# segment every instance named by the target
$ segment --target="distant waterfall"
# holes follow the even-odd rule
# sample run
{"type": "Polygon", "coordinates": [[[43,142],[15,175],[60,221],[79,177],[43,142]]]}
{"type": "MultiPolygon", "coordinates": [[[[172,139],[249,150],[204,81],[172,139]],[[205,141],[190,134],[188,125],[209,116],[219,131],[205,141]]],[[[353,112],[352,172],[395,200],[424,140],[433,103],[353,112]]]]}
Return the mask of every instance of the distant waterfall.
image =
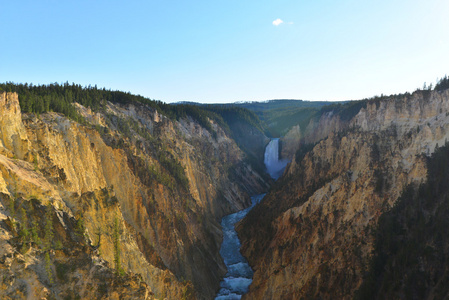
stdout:
{"type": "Polygon", "coordinates": [[[264,162],[268,170],[277,164],[277,163],[279,159],[279,138],[274,138],[276,139],[272,139],[266,147],[264,157],[264,162]]]}
{"type": "Polygon", "coordinates": [[[264,158],[264,162],[268,172],[273,179],[278,179],[282,174],[285,168],[289,161],[287,160],[279,160],[279,138],[273,138],[269,143],[266,148],[264,158]]]}

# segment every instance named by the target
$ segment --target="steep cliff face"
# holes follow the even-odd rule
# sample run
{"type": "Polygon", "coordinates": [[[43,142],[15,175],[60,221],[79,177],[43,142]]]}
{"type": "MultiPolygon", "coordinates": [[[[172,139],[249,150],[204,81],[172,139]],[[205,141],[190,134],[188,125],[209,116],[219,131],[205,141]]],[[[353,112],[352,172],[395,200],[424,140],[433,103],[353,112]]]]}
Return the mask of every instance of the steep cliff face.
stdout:
{"type": "Polygon", "coordinates": [[[419,183],[426,179],[425,156],[433,152],[436,146],[444,144],[449,136],[449,118],[446,114],[449,109],[449,92],[431,92],[425,91],[406,96],[369,102],[356,116],[351,119],[347,130],[332,132],[299,161],[293,160],[287,171],[260,205],[250,212],[239,226],[239,233],[242,239],[243,252],[256,272],[247,299],[280,299],[327,298],[350,299],[362,282],[364,270],[368,267],[374,239],[372,232],[380,216],[396,202],[403,189],[410,183],[419,183]]]}
{"type": "Polygon", "coordinates": [[[0,111],[4,114],[0,120],[0,150],[3,155],[10,157],[16,156],[20,159],[24,159],[29,147],[26,135],[26,131],[21,121],[21,113],[17,94],[9,93],[0,93],[0,111]]]}
{"type": "Polygon", "coordinates": [[[335,114],[331,111],[326,113],[321,114],[319,118],[315,119],[311,119],[303,133],[299,125],[292,127],[280,140],[282,146],[281,157],[287,159],[291,159],[295,154],[298,149],[300,149],[303,144],[313,144],[327,137],[332,132],[341,131],[347,129],[349,126],[349,121],[341,119],[339,115],[335,114]]]}
{"type": "Polygon", "coordinates": [[[316,112],[314,117],[309,116],[310,120],[302,129],[299,125],[293,126],[280,140],[282,145],[281,158],[290,159],[297,153],[295,152],[305,145],[312,144],[312,145],[325,138],[332,132],[337,132],[346,130],[350,128],[351,120],[354,115],[363,107],[365,106],[365,100],[346,103],[342,105],[341,103],[322,107],[320,111],[316,112]]]}
{"type": "Polygon", "coordinates": [[[437,149],[427,161],[428,174],[426,182],[419,186],[410,186],[406,188],[392,209],[381,216],[375,231],[375,241],[373,255],[362,284],[354,299],[434,299],[446,299],[449,294],[449,278],[447,254],[449,249],[449,237],[446,232],[449,225],[449,168],[449,144],[437,149]]]}
{"type": "Polygon", "coordinates": [[[0,257],[2,280],[0,284],[0,294],[3,299],[155,299],[147,284],[142,280],[142,276],[130,274],[118,275],[108,262],[103,259],[96,248],[91,245],[83,231],[81,223],[67,213],[56,209],[50,204],[44,207],[41,201],[35,198],[29,199],[18,197],[13,198],[1,193],[0,220],[0,257]]]}
{"type": "MultiPolygon", "coordinates": [[[[86,247],[95,249],[94,254],[84,251],[83,256],[107,261],[111,267],[140,275],[148,295],[172,299],[189,298],[210,298],[218,288],[220,277],[226,272],[219,253],[221,230],[218,222],[223,215],[244,207],[249,203],[248,195],[266,190],[267,186],[261,177],[243,162],[244,155],[237,146],[216,124],[212,124],[216,137],[189,118],[173,122],[147,106],[139,104],[119,105],[107,102],[101,111],[94,112],[79,105],[78,110],[86,121],[84,126],[56,113],[41,114],[39,118],[32,114],[21,116],[16,94],[3,94],[2,110],[0,120],[2,127],[0,165],[0,190],[16,204],[18,197],[26,202],[36,198],[40,205],[50,204],[56,211],[82,222],[86,237],[86,247]]],[[[48,292],[54,294],[64,288],[59,281],[54,285],[46,285],[48,292]]],[[[15,221],[12,209],[5,209],[5,216],[15,221]]],[[[93,294],[77,292],[81,297],[88,298],[93,294]]],[[[50,259],[55,265],[58,257],[50,255],[50,259]]],[[[23,295],[38,295],[29,290],[23,295]]],[[[140,292],[141,286],[129,284],[140,292]]],[[[8,234],[14,236],[12,229],[7,229],[8,234]]],[[[118,281],[128,278],[117,275],[118,281]]],[[[120,291],[110,291],[119,295],[120,291]]]]}
{"type": "Polygon", "coordinates": [[[236,142],[250,155],[259,162],[263,162],[264,156],[264,151],[265,147],[269,142],[269,138],[266,137],[261,131],[247,123],[239,121],[241,122],[234,122],[230,124],[230,128],[233,133],[233,137],[236,142]]]}

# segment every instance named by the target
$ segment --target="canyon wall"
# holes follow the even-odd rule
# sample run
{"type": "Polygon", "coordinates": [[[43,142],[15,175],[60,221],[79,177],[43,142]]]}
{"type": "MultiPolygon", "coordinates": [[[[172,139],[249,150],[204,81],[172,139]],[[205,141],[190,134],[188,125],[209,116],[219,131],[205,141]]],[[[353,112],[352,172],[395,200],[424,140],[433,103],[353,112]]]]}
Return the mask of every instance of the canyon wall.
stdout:
{"type": "Polygon", "coordinates": [[[362,282],[364,273],[368,268],[374,241],[373,231],[381,215],[393,206],[406,186],[423,182],[426,178],[426,157],[434,152],[436,147],[446,143],[449,135],[449,91],[418,91],[413,94],[369,101],[345,126],[326,126],[333,122],[323,122],[325,129],[318,129],[317,144],[303,157],[294,157],[287,170],[259,206],[255,207],[239,225],[238,229],[242,244],[242,252],[255,271],[253,283],[244,299],[299,299],[306,298],[351,299],[362,282]]]}
{"type": "MultiPolygon", "coordinates": [[[[21,115],[17,94],[0,93],[0,191],[2,195],[2,243],[12,245],[2,256],[12,261],[2,272],[12,272],[17,267],[24,271],[2,286],[0,293],[14,298],[42,296],[36,291],[42,288],[51,296],[61,290],[81,298],[100,297],[87,291],[85,286],[64,288],[65,280],[74,274],[91,286],[102,280],[104,272],[97,276],[94,270],[99,263],[105,270],[109,279],[103,287],[103,295],[128,295],[174,299],[188,298],[209,299],[216,293],[221,276],[227,272],[219,254],[221,239],[220,219],[224,215],[246,207],[250,202],[249,195],[265,191],[269,185],[244,161],[245,155],[217,124],[210,121],[215,134],[205,129],[188,117],[175,121],[167,118],[154,109],[140,103],[121,105],[106,102],[102,110],[94,112],[77,104],[77,109],[84,119],[81,125],[58,113],[32,114],[21,115]],[[55,243],[45,246],[23,238],[16,229],[32,226],[31,219],[44,224],[43,216],[36,212],[44,207],[53,212],[51,230],[62,242],[62,248],[71,253],[63,255],[55,243]],[[54,274],[58,272],[58,266],[72,266],[69,270],[59,270],[68,276],[52,276],[35,266],[44,265],[44,259],[54,274]],[[73,238],[73,230],[63,220],[68,220],[80,228],[82,238],[73,238]],[[41,286],[31,290],[27,275],[33,277],[41,286]],[[66,235],[84,245],[75,251],[66,235]],[[23,208],[29,220],[24,220],[18,212],[23,208]],[[81,256],[85,258],[82,265],[78,260],[81,256]],[[92,275],[85,279],[83,273],[92,275]],[[23,250],[24,243],[30,246],[23,250]],[[29,287],[17,289],[21,285],[29,287]]],[[[46,233],[37,232],[42,240],[46,233]]]]}
{"type": "Polygon", "coordinates": [[[302,146],[306,144],[314,144],[328,136],[331,132],[335,132],[345,130],[349,128],[349,121],[341,118],[338,114],[334,114],[332,110],[329,112],[325,112],[321,114],[316,118],[312,118],[305,128],[300,128],[300,125],[293,126],[284,136],[280,138],[281,148],[281,158],[286,159],[291,159],[302,146]]]}

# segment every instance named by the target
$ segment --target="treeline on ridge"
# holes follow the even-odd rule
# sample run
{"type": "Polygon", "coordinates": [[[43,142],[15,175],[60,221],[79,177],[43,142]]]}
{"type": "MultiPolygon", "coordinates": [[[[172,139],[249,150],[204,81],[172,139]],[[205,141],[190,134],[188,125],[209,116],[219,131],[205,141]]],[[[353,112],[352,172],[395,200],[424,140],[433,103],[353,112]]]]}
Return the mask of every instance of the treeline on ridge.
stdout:
{"type": "Polygon", "coordinates": [[[74,120],[80,121],[80,117],[76,109],[73,105],[75,102],[97,111],[106,101],[123,104],[136,102],[146,104],[154,108],[161,110],[162,102],[148,99],[142,96],[124,92],[107,90],[105,88],[101,89],[90,85],[86,87],[74,83],[70,84],[67,82],[63,84],[53,83],[47,85],[19,84],[8,82],[6,83],[0,83],[0,89],[7,92],[16,92],[19,96],[19,100],[22,112],[39,114],[51,111],[61,113],[74,120]]]}
{"type": "Polygon", "coordinates": [[[202,106],[186,104],[171,105],[158,100],[154,100],[138,95],[131,94],[130,92],[114,91],[90,85],[86,87],[74,83],[70,84],[67,82],[63,84],[53,83],[47,85],[19,84],[10,82],[0,83],[0,91],[13,92],[18,93],[22,112],[40,114],[51,111],[61,113],[74,120],[79,122],[83,120],[72,103],[78,103],[97,112],[107,101],[122,104],[139,103],[150,106],[162,114],[172,119],[179,119],[183,117],[190,116],[205,128],[213,134],[214,131],[208,119],[212,119],[226,130],[230,130],[226,122],[231,122],[238,118],[244,120],[262,131],[263,129],[257,116],[253,113],[246,109],[233,106],[220,107],[218,106],[202,106]]]}

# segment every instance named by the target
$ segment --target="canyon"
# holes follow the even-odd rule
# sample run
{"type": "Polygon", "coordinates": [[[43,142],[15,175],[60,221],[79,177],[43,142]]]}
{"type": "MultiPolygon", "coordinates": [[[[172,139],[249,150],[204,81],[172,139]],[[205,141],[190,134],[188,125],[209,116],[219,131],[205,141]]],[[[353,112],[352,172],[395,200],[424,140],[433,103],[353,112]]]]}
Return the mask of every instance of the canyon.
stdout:
{"type": "MultiPolygon", "coordinates": [[[[220,253],[228,270],[223,280],[220,284],[221,289],[217,295],[216,300],[232,300],[241,299],[242,295],[246,294],[252,281],[253,271],[244,257],[240,253],[241,244],[235,230],[235,224],[243,219],[248,213],[248,212],[263,200],[265,194],[251,196],[251,206],[232,214],[223,217],[221,224],[223,231],[223,240],[220,253]]],[[[264,163],[268,173],[274,179],[278,179],[288,163],[286,160],[279,160],[279,138],[273,138],[268,144],[265,149],[264,158],[264,163]]]]}
{"type": "MultiPolygon", "coordinates": [[[[292,126],[275,129],[286,133],[281,138],[270,139],[248,110],[193,106],[168,106],[145,100],[117,100],[118,93],[90,105],[72,102],[67,113],[46,110],[39,113],[30,111],[27,95],[0,91],[0,297],[6,299],[212,299],[232,299],[353,299],[372,289],[372,284],[379,281],[371,267],[381,250],[394,257],[387,246],[381,244],[380,232],[387,217],[401,208],[404,191],[428,184],[430,171],[429,161],[449,139],[449,89],[437,90],[418,90],[411,94],[386,96],[318,108],[292,126]],[[225,250],[231,243],[235,251],[241,244],[240,253],[225,250]]],[[[445,294],[443,275],[433,271],[435,280],[421,289],[422,298],[445,294]]],[[[392,295],[387,288],[380,298],[397,298],[403,291],[399,289],[392,295]]],[[[423,271],[436,268],[424,262],[419,265],[423,271]]],[[[426,215],[430,219],[436,213],[429,209],[426,215]]]]}
{"type": "Polygon", "coordinates": [[[219,254],[222,234],[219,222],[222,216],[244,208],[250,204],[250,195],[267,191],[268,183],[245,162],[245,155],[217,124],[212,124],[215,136],[190,118],[173,121],[147,106],[136,103],[125,105],[107,102],[103,112],[95,112],[77,103],[77,109],[87,122],[80,124],[58,113],[21,114],[18,95],[14,93],[0,93],[0,171],[2,249],[1,255],[3,283],[0,292],[3,298],[39,297],[110,298],[125,294],[131,298],[208,299],[213,296],[226,269],[219,254]],[[126,137],[118,128],[127,122],[132,129],[126,137]],[[34,241],[20,232],[36,230],[34,241]],[[47,225],[45,218],[52,221],[47,225]]]}

